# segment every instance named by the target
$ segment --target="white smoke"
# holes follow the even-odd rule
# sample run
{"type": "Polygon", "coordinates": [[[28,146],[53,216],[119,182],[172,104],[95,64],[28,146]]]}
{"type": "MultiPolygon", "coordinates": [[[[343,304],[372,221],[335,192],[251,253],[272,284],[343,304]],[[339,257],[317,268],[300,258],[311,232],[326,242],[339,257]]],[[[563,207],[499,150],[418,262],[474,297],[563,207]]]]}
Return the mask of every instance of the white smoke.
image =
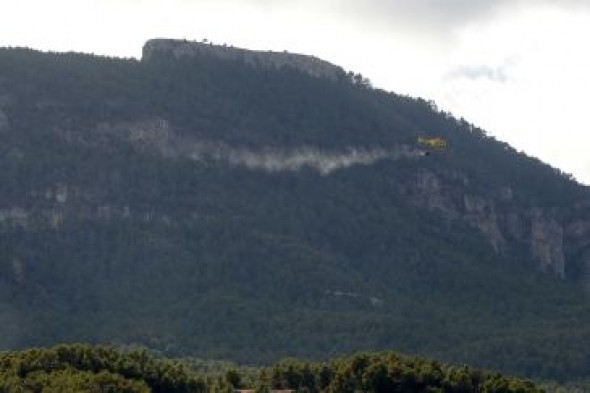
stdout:
{"type": "Polygon", "coordinates": [[[190,155],[192,159],[204,162],[221,162],[237,167],[243,167],[253,170],[260,170],[271,173],[290,171],[298,171],[304,168],[310,168],[316,170],[322,175],[328,175],[335,171],[357,165],[371,165],[380,160],[391,160],[421,157],[426,154],[422,151],[412,149],[406,146],[400,146],[392,149],[372,148],[349,148],[342,151],[325,151],[312,147],[304,147],[293,149],[268,148],[257,151],[245,148],[236,148],[225,146],[216,146],[200,144],[197,146],[192,146],[190,155]]]}
{"type": "Polygon", "coordinates": [[[263,147],[258,149],[231,146],[224,142],[209,140],[187,135],[181,136],[175,133],[166,120],[162,119],[155,119],[132,123],[116,124],[101,124],[97,129],[96,135],[110,134],[124,139],[138,149],[151,151],[168,158],[177,157],[189,158],[204,165],[222,164],[273,173],[298,171],[304,168],[310,168],[325,176],[335,171],[359,165],[367,166],[383,160],[411,159],[426,156],[426,152],[408,145],[397,145],[387,148],[373,147],[350,147],[339,150],[327,150],[311,146],[303,146],[296,148],[270,147],[263,147]]]}

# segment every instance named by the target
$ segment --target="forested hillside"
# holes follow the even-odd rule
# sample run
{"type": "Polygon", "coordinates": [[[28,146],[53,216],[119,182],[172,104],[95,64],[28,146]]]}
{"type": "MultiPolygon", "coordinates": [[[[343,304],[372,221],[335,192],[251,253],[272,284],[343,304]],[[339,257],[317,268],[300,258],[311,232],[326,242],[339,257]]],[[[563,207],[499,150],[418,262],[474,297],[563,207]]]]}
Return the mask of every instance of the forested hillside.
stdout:
{"type": "Polygon", "coordinates": [[[506,377],[499,374],[451,366],[423,359],[404,357],[395,353],[361,354],[352,357],[332,360],[325,363],[309,363],[293,360],[286,360],[250,375],[248,381],[238,369],[228,369],[221,375],[198,375],[178,363],[165,359],[157,359],[144,350],[122,351],[107,347],[93,347],[86,345],[60,345],[52,348],[0,353],[0,390],[4,392],[71,392],[186,393],[233,392],[238,389],[262,392],[281,390],[316,393],[325,392],[351,393],[360,391],[379,393],[410,392],[414,393],[429,392],[459,393],[466,392],[499,393],[538,393],[543,392],[530,382],[506,377]]]}
{"type": "Polygon", "coordinates": [[[468,122],[437,110],[433,103],[372,88],[362,76],[335,71],[336,78],[318,77],[288,65],[266,66],[209,55],[171,56],[163,50],[141,61],[68,53],[42,53],[24,49],[0,49],[0,347],[10,349],[77,341],[117,344],[140,344],[170,356],[202,356],[261,364],[287,356],[320,359],[356,351],[392,349],[532,377],[571,380],[590,376],[590,309],[586,293],[590,260],[590,192],[564,174],[499,142],[468,122]],[[416,140],[419,136],[445,138],[447,149],[427,151],[416,140]]]}

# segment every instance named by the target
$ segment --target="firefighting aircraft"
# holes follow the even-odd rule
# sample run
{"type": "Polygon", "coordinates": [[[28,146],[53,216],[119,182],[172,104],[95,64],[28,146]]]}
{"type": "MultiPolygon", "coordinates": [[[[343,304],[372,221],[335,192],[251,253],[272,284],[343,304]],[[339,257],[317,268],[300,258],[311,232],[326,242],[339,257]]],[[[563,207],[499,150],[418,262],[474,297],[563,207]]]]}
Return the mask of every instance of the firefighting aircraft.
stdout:
{"type": "MultiPolygon", "coordinates": [[[[447,149],[448,145],[446,140],[442,138],[438,137],[418,137],[417,142],[420,146],[427,147],[434,150],[443,151],[447,149]]],[[[422,154],[426,156],[430,155],[430,151],[426,151],[422,154]]]]}
{"type": "Polygon", "coordinates": [[[439,150],[446,150],[447,146],[448,146],[447,141],[442,138],[438,137],[431,138],[425,137],[418,137],[417,143],[424,146],[439,150]]]}

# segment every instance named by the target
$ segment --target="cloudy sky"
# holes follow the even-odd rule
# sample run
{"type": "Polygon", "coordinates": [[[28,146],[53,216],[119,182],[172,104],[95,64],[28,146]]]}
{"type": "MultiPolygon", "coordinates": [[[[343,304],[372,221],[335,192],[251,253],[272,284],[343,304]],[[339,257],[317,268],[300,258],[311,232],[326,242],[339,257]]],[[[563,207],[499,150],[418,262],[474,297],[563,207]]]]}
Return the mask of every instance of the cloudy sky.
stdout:
{"type": "Polygon", "coordinates": [[[587,95],[590,90],[590,0],[139,0],[0,0],[0,46],[26,46],[38,49],[62,51],[71,50],[127,57],[139,57],[144,40],[157,37],[203,39],[254,49],[286,50],[315,55],[369,77],[375,86],[388,90],[434,100],[439,107],[484,128],[492,135],[575,176],[581,182],[590,184],[590,132],[587,95]]]}

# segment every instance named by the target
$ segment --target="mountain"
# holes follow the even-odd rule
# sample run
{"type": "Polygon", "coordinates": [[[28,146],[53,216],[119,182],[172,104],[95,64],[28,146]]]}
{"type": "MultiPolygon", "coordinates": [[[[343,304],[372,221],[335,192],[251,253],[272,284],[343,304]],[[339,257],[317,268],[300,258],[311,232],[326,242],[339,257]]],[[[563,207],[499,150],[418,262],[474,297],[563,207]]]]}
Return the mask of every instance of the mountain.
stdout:
{"type": "Polygon", "coordinates": [[[77,53],[44,53],[16,47],[0,50],[0,346],[9,349],[71,341],[143,345],[171,356],[197,355],[261,363],[287,356],[321,359],[358,350],[393,349],[533,377],[571,380],[590,376],[590,191],[563,173],[491,137],[471,123],[438,110],[433,102],[375,89],[366,78],[316,58],[284,52],[256,52],[204,43],[159,39],[146,42],[141,60],[109,58],[77,53]],[[430,150],[416,141],[421,137],[444,138],[447,148],[430,150]]]}

